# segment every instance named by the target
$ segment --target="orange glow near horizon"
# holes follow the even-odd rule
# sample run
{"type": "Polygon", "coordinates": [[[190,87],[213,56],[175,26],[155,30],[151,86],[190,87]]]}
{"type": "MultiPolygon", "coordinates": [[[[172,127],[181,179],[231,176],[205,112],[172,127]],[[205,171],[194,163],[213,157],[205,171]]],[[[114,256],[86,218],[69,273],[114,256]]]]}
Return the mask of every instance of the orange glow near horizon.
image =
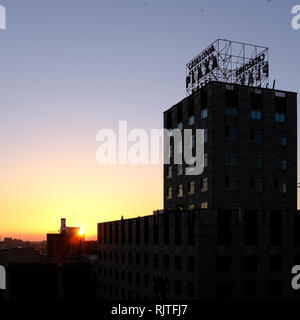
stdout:
{"type": "Polygon", "coordinates": [[[155,210],[162,208],[162,181],[163,177],[161,165],[112,165],[102,166],[97,164],[94,151],[88,150],[77,152],[77,156],[72,157],[68,151],[58,155],[33,152],[24,156],[20,162],[8,162],[1,166],[0,173],[2,178],[0,182],[0,211],[1,215],[0,232],[1,239],[5,237],[11,237],[34,241],[45,240],[47,232],[58,232],[60,225],[60,219],[65,216],[68,226],[82,226],[85,231],[85,239],[96,239],[97,233],[97,223],[119,219],[123,216],[129,218],[151,214],[155,210]]]}

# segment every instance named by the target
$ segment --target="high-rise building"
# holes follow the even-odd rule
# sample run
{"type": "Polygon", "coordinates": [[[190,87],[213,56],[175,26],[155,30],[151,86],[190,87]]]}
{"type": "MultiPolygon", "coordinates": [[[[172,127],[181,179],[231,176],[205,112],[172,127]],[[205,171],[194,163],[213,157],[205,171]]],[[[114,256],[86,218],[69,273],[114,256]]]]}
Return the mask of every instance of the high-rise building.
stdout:
{"type": "Polygon", "coordinates": [[[176,129],[204,129],[204,172],[200,175],[187,175],[188,165],[172,164],[172,158],[170,164],[164,164],[164,209],[191,209],[200,208],[221,209],[226,208],[230,209],[281,210],[297,210],[297,93],[265,88],[257,88],[244,85],[211,81],[172,107],[164,113],[164,129],[176,129]]]}

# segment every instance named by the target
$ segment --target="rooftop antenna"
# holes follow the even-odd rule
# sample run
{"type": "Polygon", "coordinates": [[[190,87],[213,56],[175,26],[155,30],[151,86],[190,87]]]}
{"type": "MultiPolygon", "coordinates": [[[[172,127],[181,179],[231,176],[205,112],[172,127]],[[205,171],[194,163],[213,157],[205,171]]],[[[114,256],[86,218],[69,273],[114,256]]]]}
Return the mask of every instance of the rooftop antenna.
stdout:
{"type": "Polygon", "coordinates": [[[276,79],[274,79],[273,84],[273,91],[275,89],[276,79]]]}

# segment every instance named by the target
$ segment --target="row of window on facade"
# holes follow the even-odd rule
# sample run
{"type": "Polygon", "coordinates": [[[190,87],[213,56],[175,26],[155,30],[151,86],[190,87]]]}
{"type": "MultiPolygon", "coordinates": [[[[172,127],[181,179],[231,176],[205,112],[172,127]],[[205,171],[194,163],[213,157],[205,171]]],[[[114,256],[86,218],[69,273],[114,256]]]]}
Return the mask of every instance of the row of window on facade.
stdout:
{"type": "MultiPolygon", "coordinates": [[[[285,93],[279,92],[276,94],[275,92],[275,109],[274,118],[275,122],[285,122],[286,120],[287,101],[286,98],[285,93]]],[[[263,102],[263,98],[262,94],[251,93],[251,105],[250,118],[254,120],[262,120],[263,102]]],[[[237,92],[226,90],[226,115],[232,117],[238,117],[238,106],[239,104],[237,92]]],[[[201,109],[200,118],[203,119],[207,118],[208,114],[207,101],[207,93],[204,92],[201,96],[201,100],[200,105],[201,109]]],[[[193,126],[195,123],[194,107],[191,103],[188,108],[188,126],[193,126]]],[[[177,106],[177,128],[182,130],[183,128],[182,106],[177,106]]],[[[167,128],[172,129],[172,114],[170,110],[167,115],[167,128]]]]}
{"type": "MultiPolygon", "coordinates": [[[[142,297],[140,292],[136,292],[134,298],[133,291],[127,288],[116,286],[113,287],[113,285],[105,282],[104,283],[100,282],[99,284],[99,288],[106,296],[107,294],[115,297],[116,298],[126,299],[130,300],[134,299],[138,301],[142,299],[146,301],[153,298],[153,297],[146,294],[142,297]]],[[[176,279],[174,282],[174,292],[176,296],[184,296],[189,299],[194,299],[196,294],[195,289],[195,283],[191,282],[186,282],[186,295],[183,291],[182,280],[176,279]]],[[[216,282],[216,297],[222,299],[227,299],[231,297],[233,293],[230,281],[221,280],[216,282]]],[[[254,280],[248,280],[243,283],[243,291],[242,293],[245,298],[253,298],[257,297],[259,288],[259,284],[254,280]]],[[[268,295],[272,297],[278,297],[282,295],[282,281],[278,279],[269,280],[268,295]]],[[[146,285],[144,282],[144,288],[150,288],[146,279],[146,285]]],[[[170,290],[168,285],[167,295],[170,295],[170,290]]]]}
{"type": "MultiPolygon", "coordinates": [[[[159,232],[159,227],[158,220],[154,219],[152,221],[153,227],[150,231],[149,219],[145,219],[143,229],[141,229],[140,219],[136,219],[136,224],[134,230],[132,220],[128,220],[128,228],[126,231],[124,221],[122,221],[121,233],[119,233],[119,223],[115,223],[115,229],[112,228],[113,223],[104,224],[103,231],[99,230],[98,237],[99,244],[120,244],[118,243],[131,245],[134,243],[138,245],[142,244],[146,246],[150,244],[150,238],[152,239],[152,244],[157,245],[161,244],[168,245],[172,242],[176,245],[182,245],[184,241],[188,245],[195,245],[196,241],[196,233],[195,214],[192,210],[186,217],[187,219],[182,219],[182,215],[179,211],[174,215],[175,221],[175,228],[170,229],[169,220],[169,216],[167,212],[163,215],[162,220],[163,224],[162,229],[162,233],[159,232]],[[187,237],[182,237],[183,230],[187,229],[187,237]],[[135,232],[135,240],[133,237],[133,231],[135,232]],[[143,231],[143,237],[140,236],[143,231]],[[119,243],[119,235],[121,239],[119,243]],[[150,233],[153,235],[150,237],[150,233]]],[[[231,210],[218,210],[217,227],[216,239],[219,245],[230,245],[232,240],[232,221],[233,219],[231,210]]],[[[245,210],[244,214],[243,236],[245,245],[257,245],[259,228],[258,219],[258,210],[245,210]]],[[[281,211],[272,211],[266,215],[268,222],[269,237],[270,245],[276,245],[281,244],[282,240],[283,224],[283,216],[281,211]]],[[[290,241],[295,245],[300,245],[300,233],[298,232],[300,228],[300,214],[296,212],[290,217],[293,221],[293,225],[290,225],[290,241]]],[[[266,228],[264,228],[264,233],[267,237],[266,228]]],[[[101,246],[99,253],[101,256],[101,246]]]]}
{"type": "MultiPolygon", "coordinates": [[[[225,190],[232,191],[238,191],[238,177],[230,177],[226,176],[225,179],[225,190]]],[[[257,192],[263,192],[263,179],[255,178],[251,178],[250,183],[250,187],[252,191],[257,192]]],[[[286,182],[275,178],[274,183],[274,190],[284,194],[288,193],[287,192],[287,186],[286,182]]],[[[208,191],[208,178],[200,178],[200,192],[203,193],[208,191]]],[[[196,195],[196,185],[195,181],[191,181],[188,183],[187,194],[190,195],[196,195]]],[[[183,184],[178,184],[176,188],[176,194],[177,198],[182,198],[184,195],[184,188],[183,184]]],[[[167,192],[167,199],[169,200],[173,198],[173,187],[168,187],[167,192]]]]}

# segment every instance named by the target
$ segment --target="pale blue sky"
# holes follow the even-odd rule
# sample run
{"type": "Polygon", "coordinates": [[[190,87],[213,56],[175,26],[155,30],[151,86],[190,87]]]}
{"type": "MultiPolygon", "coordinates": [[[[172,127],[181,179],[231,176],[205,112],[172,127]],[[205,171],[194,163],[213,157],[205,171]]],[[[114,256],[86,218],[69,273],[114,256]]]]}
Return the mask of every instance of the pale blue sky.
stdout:
{"type": "Polygon", "coordinates": [[[104,127],[115,128],[119,120],[128,120],[131,128],[159,128],[162,124],[162,112],[185,97],[185,64],[217,38],[224,38],[266,46],[270,48],[270,80],[276,79],[278,89],[299,91],[299,74],[300,32],[291,28],[291,10],[296,1],[270,0],[207,0],[203,1],[181,0],[118,0],[0,0],[0,4],[5,6],[7,11],[7,30],[0,30],[0,145],[1,149],[0,166],[2,173],[8,168],[13,175],[13,164],[17,167],[24,161],[37,161],[50,152],[54,158],[62,152],[74,159],[82,154],[88,154],[91,167],[96,163],[95,154],[98,146],[95,140],[97,131],[104,127]]]}

